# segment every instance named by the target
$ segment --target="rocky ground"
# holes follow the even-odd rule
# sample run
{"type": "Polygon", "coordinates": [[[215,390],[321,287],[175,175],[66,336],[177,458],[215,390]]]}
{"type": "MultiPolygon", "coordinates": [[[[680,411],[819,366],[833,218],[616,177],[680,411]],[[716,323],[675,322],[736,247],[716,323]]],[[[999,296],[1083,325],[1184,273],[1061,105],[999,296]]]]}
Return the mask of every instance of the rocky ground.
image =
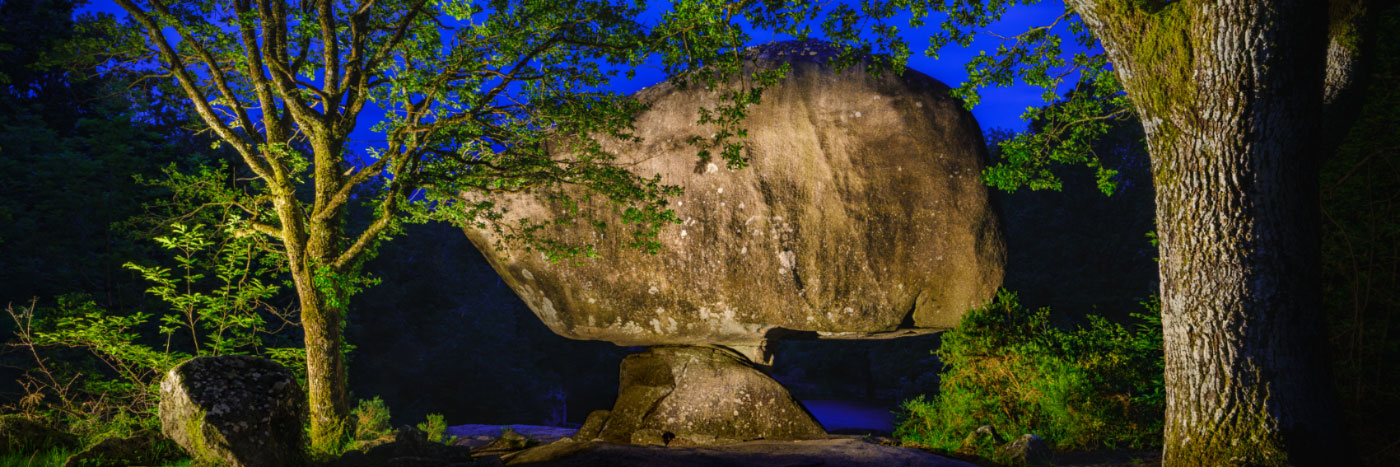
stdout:
{"type": "MultiPolygon", "coordinates": [[[[941,467],[995,465],[986,463],[953,458],[914,448],[892,446],[888,438],[834,434],[829,439],[792,441],[763,440],[704,447],[680,447],[642,446],[590,441],[574,441],[568,437],[576,430],[568,428],[527,425],[461,425],[448,428],[447,434],[457,437],[451,446],[425,443],[418,432],[401,433],[399,440],[370,449],[366,453],[349,455],[334,464],[338,466],[385,465],[454,466],[513,465],[551,467],[634,467],[663,465],[681,467],[833,466],[909,467],[920,466],[941,467]]],[[[1113,451],[1085,453],[1066,453],[1055,456],[1058,465],[1105,467],[1151,467],[1159,465],[1155,451],[1113,451]]]]}
{"type": "Polygon", "coordinates": [[[457,466],[515,465],[584,467],[595,466],[621,467],[664,466],[687,467],[808,466],[935,467],[976,466],[971,463],[912,448],[898,447],[880,443],[888,439],[837,435],[826,439],[794,441],[772,441],[762,440],[703,447],[673,447],[628,445],[594,441],[575,441],[562,435],[572,434],[572,430],[554,427],[517,425],[506,427],[490,425],[466,425],[450,427],[448,433],[458,437],[450,446],[426,442],[422,433],[408,427],[402,427],[393,440],[359,452],[350,452],[330,465],[336,467],[357,467],[374,465],[457,466]],[[553,440],[543,444],[539,440],[553,440]]]}
{"type": "MultiPolygon", "coordinates": [[[[449,435],[459,436],[449,445],[428,442],[421,431],[403,425],[392,441],[373,446],[363,452],[352,452],[331,463],[329,467],[410,466],[418,467],[465,466],[597,467],[644,467],[657,466],[680,467],[820,467],[824,466],[915,467],[951,467],[998,466],[984,461],[955,459],[912,447],[891,446],[889,439],[867,436],[833,435],[826,439],[790,440],[754,440],[726,445],[680,447],[621,445],[596,440],[581,443],[567,437],[575,430],[556,426],[516,425],[459,425],[448,428],[449,435]]],[[[1147,450],[1120,450],[1116,452],[1062,453],[1054,455],[1057,466],[1112,467],[1159,467],[1158,453],[1147,450]]]]}
{"type": "Polygon", "coordinates": [[[624,467],[665,465],[674,467],[827,466],[911,467],[920,466],[939,467],[976,466],[971,463],[934,454],[917,449],[882,445],[863,438],[836,436],[830,439],[797,441],[752,441],[719,446],[697,447],[669,447],[625,445],[601,442],[577,442],[563,440],[503,457],[506,465],[589,467],[620,466],[624,467]]]}

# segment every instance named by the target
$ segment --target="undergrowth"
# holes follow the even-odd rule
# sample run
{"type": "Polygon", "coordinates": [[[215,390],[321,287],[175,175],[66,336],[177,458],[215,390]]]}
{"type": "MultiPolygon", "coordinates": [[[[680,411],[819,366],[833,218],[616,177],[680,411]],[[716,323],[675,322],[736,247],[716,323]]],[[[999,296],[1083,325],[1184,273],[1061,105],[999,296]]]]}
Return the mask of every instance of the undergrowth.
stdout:
{"type": "Polygon", "coordinates": [[[1137,322],[1131,329],[1091,314],[1084,325],[1062,328],[1052,324],[1049,309],[1029,310],[1020,306],[1015,293],[1001,291],[991,303],[967,313],[958,328],[944,333],[940,348],[934,352],[945,365],[937,395],[930,398],[920,396],[904,402],[895,434],[902,442],[947,451],[959,451],[992,459],[992,446],[961,446],[965,436],[986,424],[1012,438],[1024,432],[1039,435],[1057,450],[1109,448],[1141,448],[1160,444],[1164,410],[1162,344],[1159,305],[1155,298],[1142,303],[1146,311],[1133,315],[1137,322]]]}

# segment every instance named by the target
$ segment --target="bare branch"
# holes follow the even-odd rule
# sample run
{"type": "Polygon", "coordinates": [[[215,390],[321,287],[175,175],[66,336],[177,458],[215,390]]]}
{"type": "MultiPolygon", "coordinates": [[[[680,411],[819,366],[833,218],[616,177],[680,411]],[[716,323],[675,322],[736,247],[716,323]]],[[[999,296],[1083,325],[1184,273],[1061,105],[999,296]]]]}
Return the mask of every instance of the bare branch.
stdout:
{"type": "Polygon", "coordinates": [[[270,180],[270,174],[267,167],[263,166],[256,158],[256,153],[252,147],[218,117],[204,94],[197,86],[197,82],[190,72],[179,55],[165,38],[159,26],[149,14],[135,5],[131,0],[115,0],[118,4],[140,23],[146,31],[149,40],[157,47],[159,55],[167,62],[169,69],[176,77],[181,87],[194,104],[196,111],[218,136],[233,147],[255,173],[270,180]]]}
{"type": "Polygon", "coordinates": [[[323,87],[319,95],[323,96],[323,110],[327,119],[334,122],[339,112],[339,93],[337,89],[340,82],[340,53],[339,42],[336,36],[336,28],[334,10],[331,0],[317,0],[317,20],[321,30],[323,75],[323,87]]]}
{"type": "Polygon", "coordinates": [[[315,135],[325,130],[322,120],[322,116],[301,99],[299,85],[296,81],[296,66],[288,66],[286,52],[286,30],[288,26],[285,15],[281,10],[281,4],[270,5],[268,0],[257,0],[262,27],[265,52],[264,57],[273,78],[272,82],[277,88],[285,107],[304,132],[315,135]]]}
{"type": "MultiPolygon", "coordinates": [[[[225,106],[231,109],[236,119],[249,137],[256,137],[257,131],[244,106],[236,94],[229,85],[226,74],[206,45],[196,37],[187,24],[177,20],[160,0],[150,0],[150,3],[157,13],[169,19],[174,24],[174,28],[181,37],[197,54],[206,65],[210,76],[226,103],[225,106]]],[[[254,144],[260,142],[255,139],[254,144]]]]}

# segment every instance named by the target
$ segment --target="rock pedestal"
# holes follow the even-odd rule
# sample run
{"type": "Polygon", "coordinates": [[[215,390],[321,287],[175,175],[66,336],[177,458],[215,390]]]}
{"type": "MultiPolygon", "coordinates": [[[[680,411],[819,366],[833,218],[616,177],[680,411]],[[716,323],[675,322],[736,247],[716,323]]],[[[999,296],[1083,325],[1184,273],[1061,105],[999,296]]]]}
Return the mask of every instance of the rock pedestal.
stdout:
{"type": "MultiPolygon", "coordinates": [[[[633,97],[648,108],[635,119],[634,139],[597,138],[603,149],[616,155],[615,163],[644,178],[685,189],[667,205],[682,221],[659,232],[660,251],[654,255],[633,248],[622,211],[604,196],[570,185],[512,194],[461,193],[467,203],[490,201],[502,217],[481,216],[463,230],[506,282],[553,332],[569,338],[609,341],[622,346],[666,346],[627,359],[622,366],[622,393],[599,436],[613,442],[705,444],[726,439],[792,439],[822,434],[820,426],[782,387],[754,366],[768,364],[767,340],[781,338],[872,339],[936,332],[954,327],[965,312],[990,300],[1003,279],[1005,255],[999,224],[981,177],[986,151],[978,123],[944,84],[915,70],[871,76],[860,63],[838,72],[826,64],[837,51],[817,42],[785,42],[750,48],[745,72],[791,65],[786,78],[768,88],[741,124],[748,135],[741,142],[750,167],[731,171],[721,160],[701,160],[692,141],[709,139],[718,129],[698,123],[700,109],[721,106],[720,93],[697,86],[683,88],[666,82],[637,92],[633,97]],[[600,222],[557,225],[537,236],[567,244],[593,246],[598,258],[555,263],[527,245],[505,241],[523,222],[556,219],[575,211],[600,222]]],[[[556,144],[559,159],[568,159],[567,144],[556,144]]]]}
{"type": "Polygon", "coordinates": [[[621,365],[619,397],[596,436],[604,441],[635,444],[702,445],[763,439],[807,439],[824,437],[826,433],[813,416],[778,383],[760,371],[740,355],[730,350],[711,347],[663,346],[626,357],[621,365]]]}
{"type": "Polygon", "coordinates": [[[303,422],[306,416],[305,396],[291,372],[277,363],[255,356],[195,357],[169,371],[161,384],[159,410],[163,434],[178,444],[199,461],[219,465],[270,467],[300,465],[303,460],[303,422]]]}

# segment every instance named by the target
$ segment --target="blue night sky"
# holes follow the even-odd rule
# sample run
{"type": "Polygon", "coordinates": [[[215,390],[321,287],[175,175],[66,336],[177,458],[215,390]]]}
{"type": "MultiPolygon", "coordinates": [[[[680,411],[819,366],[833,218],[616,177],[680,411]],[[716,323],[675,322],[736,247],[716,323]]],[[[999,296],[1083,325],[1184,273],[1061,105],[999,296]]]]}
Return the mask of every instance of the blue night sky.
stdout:
{"type": "MultiPolygon", "coordinates": [[[[995,49],[999,39],[981,35],[969,48],[950,47],[942,51],[939,59],[927,58],[923,53],[929,34],[936,30],[941,17],[931,17],[923,28],[911,29],[905,24],[901,25],[901,34],[909,44],[913,53],[908,66],[954,87],[965,79],[964,64],[980,51],[995,49]]],[[[1019,130],[1026,128],[1019,116],[1025,109],[1043,103],[1040,88],[1019,84],[1011,87],[986,89],[982,91],[982,103],[973,112],[984,132],[997,127],[1019,130]]],[[[1004,36],[1009,36],[1022,32],[1031,27],[1048,24],[1065,11],[1061,0],[1048,0],[1034,6],[1011,8],[1001,21],[993,24],[990,30],[1004,36]]],[[[640,69],[633,80],[618,79],[612,88],[622,93],[627,94],[661,81],[663,76],[659,69],[640,69]]],[[[93,0],[79,12],[102,12],[124,17],[124,12],[111,0],[93,0]]],[[[357,126],[351,141],[371,144],[379,137],[368,129],[374,124],[368,121],[357,126]]],[[[752,45],[787,39],[764,32],[754,32],[752,45]]],[[[657,16],[668,3],[663,1],[651,0],[652,10],[648,14],[657,16]]],[[[363,118],[372,119],[376,109],[366,108],[363,118]]],[[[1070,84],[1062,84],[1062,89],[1070,84]]]]}

